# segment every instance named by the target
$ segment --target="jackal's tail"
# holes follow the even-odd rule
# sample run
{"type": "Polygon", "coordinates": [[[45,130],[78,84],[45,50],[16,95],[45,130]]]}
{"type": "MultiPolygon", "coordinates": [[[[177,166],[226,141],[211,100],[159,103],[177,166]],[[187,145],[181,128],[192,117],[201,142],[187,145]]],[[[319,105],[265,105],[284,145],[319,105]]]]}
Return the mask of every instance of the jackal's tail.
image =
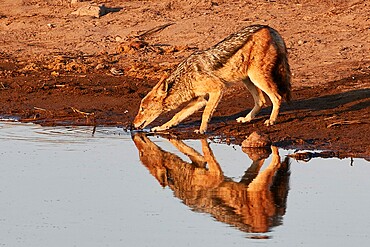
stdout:
{"type": "Polygon", "coordinates": [[[278,55],[273,74],[274,79],[277,84],[280,96],[281,95],[288,103],[291,99],[291,76],[290,67],[288,61],[287,52],[285,48],[285,51],[282,53],[278,55]]]}

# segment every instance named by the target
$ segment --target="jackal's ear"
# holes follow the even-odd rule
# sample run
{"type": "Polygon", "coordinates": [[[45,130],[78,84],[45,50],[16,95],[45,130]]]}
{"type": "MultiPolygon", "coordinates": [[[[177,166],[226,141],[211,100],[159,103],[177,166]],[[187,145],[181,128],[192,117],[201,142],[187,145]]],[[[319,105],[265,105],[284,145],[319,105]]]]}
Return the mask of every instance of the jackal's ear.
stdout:
{"type": "Polygon", "coordinates": [[[156,84],[157,93],[162,95],[166,95],[167,93],[168,87],[168,83],[166,79],[168,78],[168,74],[166,72],[161,78],[157,85],[156,84]]]}

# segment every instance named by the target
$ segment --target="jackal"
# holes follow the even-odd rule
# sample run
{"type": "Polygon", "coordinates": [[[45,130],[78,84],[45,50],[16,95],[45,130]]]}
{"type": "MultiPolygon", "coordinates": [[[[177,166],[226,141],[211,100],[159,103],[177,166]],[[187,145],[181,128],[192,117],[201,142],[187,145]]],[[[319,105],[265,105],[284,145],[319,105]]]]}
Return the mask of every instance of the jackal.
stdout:
{"type": "Polygon", "coordinates": [[[265,126],[273,125],[276,121],[283,97],[288,102],[291,96],[291,76],[285,43],[277,31],[266,25],[255,25],[246,27],[231,35],[207,50],[196,52],[180,63],[171,75],[163,77],[153,89],[142,99],[138,113],[133,122],[134,128],[144,128],[153,121],[162,113],[178,108],[181,104],[188,103],[171,120],[161,126],[152,128],[151,131],[163,131],[176,125],[195,112],[205,106],[202,117],[199,133],[204,133],[207,129],[207,125],[221,98],[227,85],[242,80],[251,93],[255,104],[252,110],[244,117],[240,117],[236,120],[243,123],[251,121],[266,103],[263,92],[269,97],[273,105],[271,114],[269,119],[265,121],[265,126]]]}

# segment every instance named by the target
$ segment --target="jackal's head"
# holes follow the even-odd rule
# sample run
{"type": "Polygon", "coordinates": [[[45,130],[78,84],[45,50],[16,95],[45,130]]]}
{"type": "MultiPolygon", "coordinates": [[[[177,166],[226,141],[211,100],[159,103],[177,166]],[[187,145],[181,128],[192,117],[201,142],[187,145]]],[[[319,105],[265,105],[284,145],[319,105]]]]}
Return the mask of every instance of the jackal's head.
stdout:
{"type": "Polygon", "coordinates": [[[168,74],[165,74],[153,89],[142,99],[138,113],[134,119],[133,124],[135,128],[144,128],[157,118],[164,110],[163,102],[167,95],[168,84],[166,80],[168,74]]]}

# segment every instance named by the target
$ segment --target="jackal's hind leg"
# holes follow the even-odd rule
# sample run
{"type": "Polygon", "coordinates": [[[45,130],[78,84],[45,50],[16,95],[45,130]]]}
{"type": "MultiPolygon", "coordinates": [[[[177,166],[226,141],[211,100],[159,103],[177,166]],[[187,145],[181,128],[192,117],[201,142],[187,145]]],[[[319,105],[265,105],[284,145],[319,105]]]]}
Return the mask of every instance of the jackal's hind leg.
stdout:
{"type": "Polygon", "coordinates": [[[198,110],[205,106],[207,101],[202,97],[198,97],[190,102],[189,104],[177,113],[175,115],[173,118],[161,126],[155,127],[150,130],[152,131],[163,131],[168,129],[179,124],[181,122],[188,117],[198,110]]]}
{"type": "Polygon", "coordinates": [[[250,78],[253,83],[265,93],[270,99],[273,105],[271,114],[269,119],[265,121],[264,125],[269,126],[273,125],[276,121],[280,108],[282,101],[282,97],[278,92],[277,86],[274,81],[270,73],[265,72],[261,71],[254,71],[254,73],[250,73],[250,78]]]}
{"type": "Polygon", "coordinates": [[[246,116],[247,117],[240,117],[235,120],[240,123],[244,123],[249,122],[253,119],[254,119],[264,105],[265,105],[266,101],[263,94],[261,90],[253,84],[249,78],[248,78],[244,80],[243,81],[248,89],[251,93],[255,104],[253,108],[246,116]]]}

